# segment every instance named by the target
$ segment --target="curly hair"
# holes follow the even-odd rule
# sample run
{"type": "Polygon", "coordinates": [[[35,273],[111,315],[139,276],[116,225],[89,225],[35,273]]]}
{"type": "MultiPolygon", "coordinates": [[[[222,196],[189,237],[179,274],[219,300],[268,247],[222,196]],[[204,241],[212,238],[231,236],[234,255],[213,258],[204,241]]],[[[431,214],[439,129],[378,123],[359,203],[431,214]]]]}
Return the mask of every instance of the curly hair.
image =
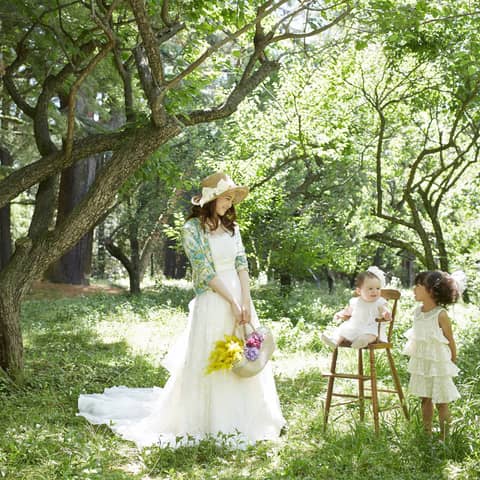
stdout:
{"type": "Polygon", "coordinates": [[[200,218],[201,227],[205,233],[207,222],[208,220],[208,226],[211,231],[216,230],[220,224],[228,231],[229,231],[233,237],[236,218],[236,212],[233,205],[226,211],[224,215],[220,217],[215,214],[217,199],[207,203],[202,207],[194,205],[190,214],[187,218],[187,221],[192,218],[200,218]]]}
{"type": "Polygon", "coordinates": [[[433,271],[426,271],[420,272],[416,275],[414,283],[416,285],[423,285],[427,291],[431,296],[435,303],[444,307],[450,304],[456,303],[460,297],[460,293],[457,285],[454,279],[446,272],[437,270],[433,271]]]}

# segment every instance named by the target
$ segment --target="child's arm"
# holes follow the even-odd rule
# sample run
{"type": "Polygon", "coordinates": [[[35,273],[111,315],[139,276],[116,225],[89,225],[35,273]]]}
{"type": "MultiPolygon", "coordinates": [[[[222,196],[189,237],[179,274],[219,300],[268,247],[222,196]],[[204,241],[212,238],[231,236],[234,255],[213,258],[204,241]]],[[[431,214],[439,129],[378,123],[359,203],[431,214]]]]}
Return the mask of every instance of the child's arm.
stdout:
{"type": "Polygon", "coordinates": [[[343,320],[341,321],[348,319],[352,314],[352,308],[349,304],[348,306],[344,308],[340,311],[334,314],[334,320],[343,320]]]}
{"type": "Polygon", "coordinates": [[[441,311],[438,318],[439,325],[444,335],[449,343],[449,347],[451,351],[451,358],[454,363],[456,363],[456,345],[455,341],[453,337],[453,333],[450,319],[445,311],[441,311]]]}
{"type": "Polygon", "coordinates": [[[392,315],[390,311],[384,306],[383,306],[379,308],[380,312],[380,316],[384,319],[389,321],[392,320],[392,315]]]}

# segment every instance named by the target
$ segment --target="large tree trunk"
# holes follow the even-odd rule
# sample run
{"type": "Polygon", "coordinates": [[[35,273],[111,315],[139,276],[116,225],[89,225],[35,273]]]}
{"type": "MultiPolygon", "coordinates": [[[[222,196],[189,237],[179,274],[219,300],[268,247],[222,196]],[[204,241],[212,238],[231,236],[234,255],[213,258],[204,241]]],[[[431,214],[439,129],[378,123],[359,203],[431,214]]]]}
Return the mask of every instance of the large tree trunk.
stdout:
{"type": "MultiPolygon", "coordinates": [[[[12,253],[11,224],[11,218],[10,205],[9,203],[0,209],[0,270],[7,264],[12,253]]],[[[0,145],[0,164],[4,166],[13,166],[13,158],[7,150],[0,145]]]]}
{"type": "Polygon", "coordinates": [[[140,285],[143,278],[142,271],[140,263],[140,249],[138,235],[138,226],[137,222],[132,219],[130,223],[130,237],[131,263],[131,270],[129,271],[130,287],[130,294],[140,294],[140,285]]]}
{"type": "Polygon", "coordinates": [[[16,381],[20,382],[22,378],[23,362],[23,347],[22,336],[20,328],[20,303],[17,296],[10,291],[2,291],[0,294],[0,368],[4,370],[16,381]]]}
{"type": "MultiPolygon", "coordinates": [[[[47,274],[47,278],[52,282],[85,285],[89,284],[89,277],[91,265],[93,238],[93,231],[91,230],[68,252],[51,266],[47,274]]],[[[57,224],[62,222],[66,217],[81,200],[87,192],[94,180],[96,168],[96,157],[91,157],[84,161],[76,163],[62,172],[58,202],[57,224]]]]}
{"type": "Polygon", "coordinates": [[[105,278],[106,272],[106,254],[105,243],[106,239],[105,232],[105,224],[106,223],[102,222],[97,226],[96,231],[97,253],[96,258],[94,274],[97,277],[102,279],[105,278]]]}
{"type": "Polygon", "coordinates": [[[173,239],[167,238],[164,244],[164,270],[163,268],[164,275],[168,278],[175,278],[176,266],[176,253],[174,248],[175,246],[175,242],[173,239]]]}
{"type": "Polygon", "coordinates": [[[28,257],[24,255],[31,245],[29,239],[17,242],[14,256],[21,257],[25,260],[22,262],[11,261],[0,273],[0,368],[6,372],[16,383],[21,383],[23,376],[23,345],[20,321],[20,310],[21,300],[29,288],[29,283],[27,279],[29,271],[26,267],[28,264],[28,257]]]}

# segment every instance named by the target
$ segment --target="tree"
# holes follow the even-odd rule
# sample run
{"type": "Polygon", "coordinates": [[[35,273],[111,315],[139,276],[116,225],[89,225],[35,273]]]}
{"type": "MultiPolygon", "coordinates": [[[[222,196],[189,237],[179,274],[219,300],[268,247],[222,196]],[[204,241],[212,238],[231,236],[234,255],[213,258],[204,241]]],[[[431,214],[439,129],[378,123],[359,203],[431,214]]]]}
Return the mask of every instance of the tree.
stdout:
{"type": "MultiPolygon", "coordinates": [[[[162,145],[184,133],[189,126],[218,120],[231,115],[242,101],[266,78],[278,71],[280,64],[274,57],[277,43],[312,37],[341,22],[350,12],[349,1],[335,2],[332,7],[311,0],[290,7],[287,0],[259,2],[242,0],[234,5],[214,2],[146,3],[142,0],[114,1],[109,4],[97,2],[44,3],[40,9],[36,2],[16,2],[3,22],[2,44],[6,67],[3,76],[3,85],[9,96],[30,123],[39,155],[37,160],[15,171],[0,183],[0,208],[27,189],[38,185],[34,212],[28,236],[18,241],[11,260],[0,273],[0,328],[4,333],[0,347],[0,367],[19,379],[23,366],[22,340],[19,321],[20,304],[33,279],[80,240],[99,221],[114,201],[116,193],[130,176],[162,145]],[[75,106],[79,87],[96,85],[94,81],[105,69],[121,81],[126,124],[124,129],[77,136],[76,129],[75,106]],[[59,222],[55,223],[56,177],[60,171],[84,159],[105,152],[112,153],[81,202],[59,222]],[[218,87],[220,79],[229,92],[214,105],[205,105],[202,89],[218,87]],[[56,98],[68,97],[67,108],[60,112],[56,98]]],[[[118,88],[102,94],[117,97],[118,88]]],[[[92,101],[98,93],[93,88],[92,101]]]]}
{"type": "Polygon", "coordinates": [[[365,145],[365,151],[373,157],[376,203],[373,214],[381,220],[383,229],[372,233],[368,237],[386,245],[409,252],[426,268],[449,270],[453,245],[448,242],[444,226],[449,224],[445,214],[457,186],[478,171],[480,123],[480,76],[473,60],[480,54],[480,49],[475,20],[480,14],[469,2],[419,2],[415,7],[405,6],[394,16],[385,10],[377,18],[377,40],[383,40],[383,46],[362,44],[359,49],[366,49],[366,54],[360,52],[358,64],[357,85],[374,114],[370,123],[373,127],[371,139],[375,139],[374,148],[365,145]],[[365,62],[365,56],[375,58],[374,62],[365,62]]]}

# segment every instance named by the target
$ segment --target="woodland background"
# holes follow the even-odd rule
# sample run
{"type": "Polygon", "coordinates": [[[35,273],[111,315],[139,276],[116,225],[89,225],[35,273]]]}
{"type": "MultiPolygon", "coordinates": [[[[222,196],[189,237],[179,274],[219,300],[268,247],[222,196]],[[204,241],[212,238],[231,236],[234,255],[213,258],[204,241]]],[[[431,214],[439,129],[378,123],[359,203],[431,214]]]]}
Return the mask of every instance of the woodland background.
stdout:
{"type": "MultiPolygon", "coordinates": [[[[214,2],[195,0],[70,0],[32,1],[0,0],[0,373],[7,392],[34,383],[38,327],[54,342],[51,329],[68,328],[58,318],[77,319],[77,299],[67,306],[35,297],[39,279],[62,285],[125,285],[134,296],[121,303],[128,310],[143,302],[171,302],[184,309],[192,292],[184,288],[190,272],[179,244],[180,231],[201,178],[219,169],[228,172],[237,183],[250,186],[251,194],[237,209],[260,310],[284,333],[294,326],[305,339],[345,300],[355,273],[375,263],[387,272],[392,286],[410,287],[415,273],[422,269],[465,270],[468,280],[464,331],[477,324],[480,253],[479,183],[480,73],[479,6],[468,0],[322,0],[237,0],[214,2]],[[33,305],[44,313],[32,315],[33,305]]],[[[85,317],[101,310],[115,300],[100,300],[85,317]]],[[[477,364],[474,355],[465,360],[471,369],[477,364]]],[[[305,351],[321,351],[321,347],[304,346],[305,351]]],[[[176,320],[165,316],[165,328],[176,320]]],[[[69,344],[81,334],[63,338],[69,344]]],[[[154,315],[144,306],[141,315],[154,315]]],[[[412,299],[405,290],[406,306],[412,299]]]]}

